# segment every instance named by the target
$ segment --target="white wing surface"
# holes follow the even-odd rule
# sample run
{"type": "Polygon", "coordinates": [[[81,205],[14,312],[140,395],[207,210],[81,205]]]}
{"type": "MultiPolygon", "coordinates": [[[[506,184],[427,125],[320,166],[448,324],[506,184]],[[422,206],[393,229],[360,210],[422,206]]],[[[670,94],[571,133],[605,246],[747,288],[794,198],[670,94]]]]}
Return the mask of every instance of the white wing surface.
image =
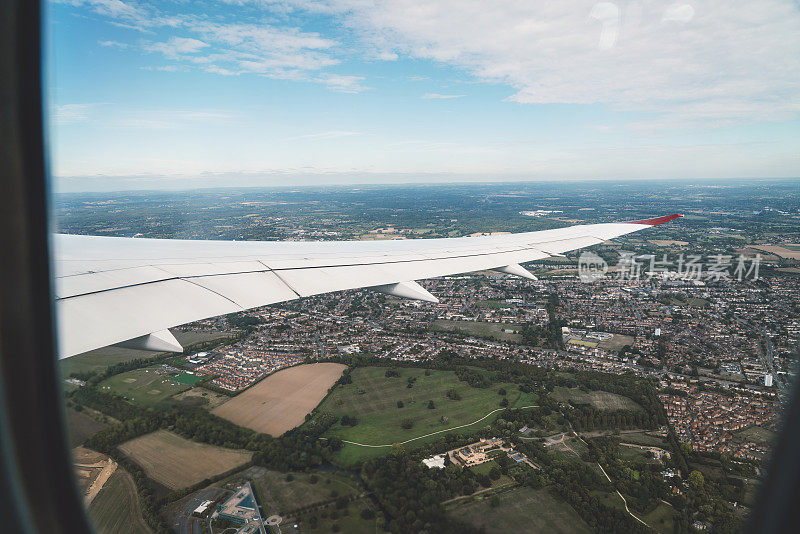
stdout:
{"type": "Polygon", "coordinates": [[[414,280],[492,269],[525,276],[526,271],[517,265],[578,249],[678,218],[680,214],[641,221],[584,225],[535,232],[481,237],[380,241],[290,242],[204,241],[103,237],[59,234],[54,236],[56,306],[61,359],[115,343],[157,350],[182,350],[167,328],[198,320],[303,297],[349,289],[369,288],[400,296],[437,301],[414,280]]]}

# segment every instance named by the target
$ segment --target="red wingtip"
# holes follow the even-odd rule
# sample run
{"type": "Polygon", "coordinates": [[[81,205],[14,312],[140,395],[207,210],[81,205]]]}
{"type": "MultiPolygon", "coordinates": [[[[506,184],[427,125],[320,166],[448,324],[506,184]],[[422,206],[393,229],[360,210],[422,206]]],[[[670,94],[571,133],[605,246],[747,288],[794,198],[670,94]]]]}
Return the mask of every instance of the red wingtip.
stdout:
{"type": "Polygon", "coordinates": [[[653,226],[662,224],[683,217],[683,214],[674,214],[650,219],[633,221],[628,221],[628,223],[635,224],[642,224],[649,225],[653,226]]]}

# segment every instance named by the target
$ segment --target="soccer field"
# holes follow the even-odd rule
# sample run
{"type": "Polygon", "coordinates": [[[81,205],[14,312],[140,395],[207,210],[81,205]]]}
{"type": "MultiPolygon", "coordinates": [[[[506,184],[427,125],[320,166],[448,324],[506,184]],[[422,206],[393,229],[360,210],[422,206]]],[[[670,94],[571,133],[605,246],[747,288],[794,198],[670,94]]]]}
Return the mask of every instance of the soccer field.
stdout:
{"type": "MultiPolygon", "coordinates": [[[[500,388],[506,388],[510,409],[535,404],[535,399],[532,395],[524,394],[513,384],[497,384],[487,388],[475,388],[459,380],[452,371],[426,370],[414,368],[397,368],[400,376],[389,378],[385,376],[388,367],[363,367],[352,370],[352,384],[337,387],[319,407],[319,411],[354,417],[358,420],[357,426],[344,426],[337,424],[329,430],[328,434],[359,443],[374,445],[397,443],[438,431],[474,422],[500,407],[502,396],[497,393],[500,388]],[[447,396],[449,390],[454,391],[461,400],[454,400],[447,396]],[[407,420],[413,423],[412,428],[403,428],[402,423],[407,420]],[[415,379],[411,388],[407,387],[410,378],[415,379]],[[435,408],[428,408],[429,401],[433,401],[435,408]],[[398,401],[403,402],[403,408],[398,408],[398,401]]],[[[461,429],[465,433],[491,423],[498,414],[493,414],[474,426],[461,429]]]]}

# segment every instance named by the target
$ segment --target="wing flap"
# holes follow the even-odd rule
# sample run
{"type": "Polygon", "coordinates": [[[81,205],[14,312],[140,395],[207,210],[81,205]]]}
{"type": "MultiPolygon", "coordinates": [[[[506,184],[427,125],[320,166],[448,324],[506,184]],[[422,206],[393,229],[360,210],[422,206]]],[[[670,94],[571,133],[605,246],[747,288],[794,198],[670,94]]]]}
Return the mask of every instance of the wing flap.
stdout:
{"type": "Polygon", "coordinates": [[[608,223],[576,226],[537,232],[464,238],[345,242],[242,242],[139,239],[68,235],[54,236],[58,333],[61,358],[162,331],[171,327],[202,319],[302,297],[349,289],[393,286],[415,280],[500,268],[540,259],[592,245],[674,219],[670,216],[629,223],[608,223]]]}

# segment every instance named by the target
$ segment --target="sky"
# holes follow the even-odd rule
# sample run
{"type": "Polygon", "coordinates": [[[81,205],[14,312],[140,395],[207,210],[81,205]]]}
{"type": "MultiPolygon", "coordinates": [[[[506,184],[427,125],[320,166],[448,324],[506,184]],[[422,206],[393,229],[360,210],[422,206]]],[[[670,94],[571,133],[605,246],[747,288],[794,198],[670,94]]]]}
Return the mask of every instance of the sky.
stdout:
{"type": "Polygon", "coordinates": [[[800,177],[800,4],[795,0],[678,2],[638,0],[609,2],[498,0],[49,0],[46,5],[45,60],[50,165],[57,191],[255,185],[552,180],[800,177]]]}

